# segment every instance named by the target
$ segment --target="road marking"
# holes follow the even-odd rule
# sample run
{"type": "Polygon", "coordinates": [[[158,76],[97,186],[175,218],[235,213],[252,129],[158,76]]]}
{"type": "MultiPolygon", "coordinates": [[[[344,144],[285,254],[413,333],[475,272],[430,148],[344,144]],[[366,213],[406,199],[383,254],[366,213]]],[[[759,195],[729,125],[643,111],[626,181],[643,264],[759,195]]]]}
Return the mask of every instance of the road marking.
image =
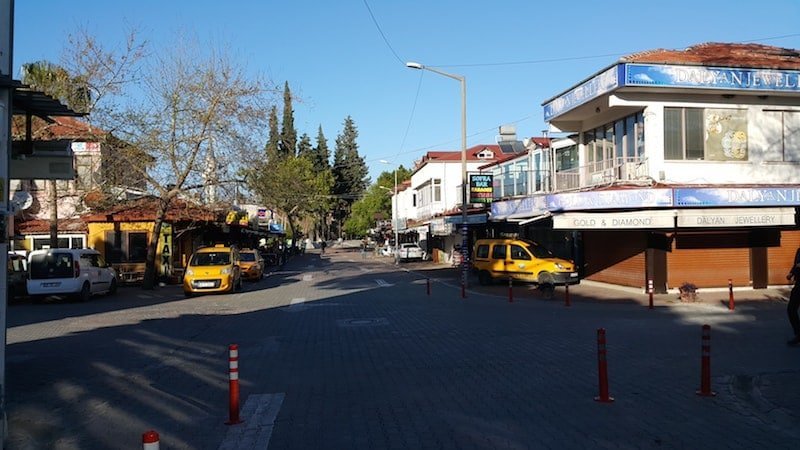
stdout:
{"type": "Polygon", "coordinates": [[[243,423],[229,427],[224,440],[219,446],[219,450],[246,450],[250,449],[267,450],[275,422],[286,394],[280,393],[275,394],[259,394],[249,395],[241,411],[241,416],[243,423]]]}
{"type": "Polygon", "coordinates": [[[379,287],[390,287],[394,285],[390,283],[389,283],[382,279],[377,279],[375,280],[379,287]]]}
{"type": "Polygon", "coordinates": [[[290,302],[289,306],[288,311],[292,312],[296,312],[304,310],[307,306],[303,303],[307,300],[304,298],[293,298],[290,302]]]}

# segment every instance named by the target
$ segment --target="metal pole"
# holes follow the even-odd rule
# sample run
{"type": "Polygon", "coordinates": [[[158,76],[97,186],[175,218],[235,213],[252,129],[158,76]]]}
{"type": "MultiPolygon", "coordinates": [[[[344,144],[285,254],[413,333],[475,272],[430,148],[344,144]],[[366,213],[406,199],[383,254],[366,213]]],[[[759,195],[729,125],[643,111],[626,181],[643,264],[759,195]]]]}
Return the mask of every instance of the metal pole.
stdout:
{"type": "Polygon", "coordinates": [[[397,171],[397,167],[395,167],[394,172],[394,197],[393,195],[395,217],[393,227],[395,231],[395,265],[398,265],[400,256],[399,253],[399,198],[398,194],[397,171]]]}
{"type": "Polygon", "coordinates": [[[462,286],[467,287],[469,250],[468,247],[468,240],[467,209],[468,205],[467,190],[467,168],[466,155],[467,151],[466,134],[466,84],[465,77],[458,77],[461,85],[461,98],[462,102],[461,113],[462,155],[461,153],[462,165],[462,252],[462,286]]]}

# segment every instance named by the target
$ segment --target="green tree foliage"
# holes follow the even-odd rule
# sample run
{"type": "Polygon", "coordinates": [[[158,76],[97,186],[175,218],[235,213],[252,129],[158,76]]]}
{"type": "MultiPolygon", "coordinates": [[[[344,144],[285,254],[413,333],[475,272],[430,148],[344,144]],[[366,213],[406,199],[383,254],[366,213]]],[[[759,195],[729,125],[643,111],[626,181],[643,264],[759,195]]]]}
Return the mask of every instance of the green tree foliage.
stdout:
{"type": "MultiPolygon", "coordinates": [[[[350,216],[346,219],[343,229],[348,235],[357,236],[365,236],[369,229],[376,228],[378,218],[389,219],[392,215],[392,194],[394,190],[394,171],[384,171],[379,176],[375,184],[369,187],[364,196],[353,204],[350,216]]],[[[401,165],[397,170],[398,186],[402,185],[403,181],[410,179],[411,171],[401,165]]]]}
{"type": "Polygon", "coordinates": [[[279,159],[279,149],[280,137],[278,117],[277,110],[277,106],[273,105],[270,109],[268,117],[268,139],[265,150],[268,161],[273,161],[279,159]]]}
{"type": "MultiPolygon", "coordinates": [[[[313,155],[313,149],[310,137],[305,133],[303,133],[297,146],[297,156],[302,157],[307,157],[310,162],[313,155]]],[[[313,161],[312,164],[313,167],[313,161]]]]}
{"type": "Polygon", "coordinates": [[[308,215],[328,208],[330,200],[328,195],[333,181],[330,171],[315,172],[311,161],[305,157],[289,157],[277,161],[260,164],[250,170],[248,174],[249,187],[264,205],[277,210],[283,211],[287,216],[292,236],[297,236],[296,227],[299,220],[308,215]]]}
{"type": "Polygon", "coordinates": [[[22,82],[42,91],[64,103],[76,112],[88,113],[91,106],[91,94],[85,75],[72,75],[62,66],[46,61],[39,61],[22,65],[22,82]]]}
{"type": "Polygon", "coordinates": [[[281,144],[280,148],[282,156],[295,156],[297,149],[297,132],[294,126],[292,99],[292,95],[287,80],[284,87],[284,101],[282,125],[280,138],[281,144]]]}
{"type": "Polygon", "coordinates": [[[329,170],[331,169],[330,160],[330,152],[328,147],[327,140],[325,137],[321,126],[319,126],[316,141],[317,145],[314,147],[311,158],[312,163],[316,171],[329,170]]]}
{"type": "Polygon", "coordinates": [[[333,194],[338,200],[334,213],[334,218],[339,226],[339,230],[343,231],[342,226],[350,211],[352,205],[356,199],[360,198],[369,183],[368,170],[363,158],[359,155],[357,142],[358,132],[352,119],[349,115],[345,120],[343,130],[337,137],[334,153],[333,174],[334,181],[333,194]]]}

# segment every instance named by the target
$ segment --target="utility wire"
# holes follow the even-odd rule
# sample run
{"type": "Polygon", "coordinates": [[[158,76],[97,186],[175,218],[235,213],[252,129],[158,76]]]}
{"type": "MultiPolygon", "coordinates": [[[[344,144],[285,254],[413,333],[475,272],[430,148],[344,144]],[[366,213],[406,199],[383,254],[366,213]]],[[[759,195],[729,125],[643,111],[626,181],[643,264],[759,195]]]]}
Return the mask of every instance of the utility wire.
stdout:
{"type": "Polygon", "coordinates": [[[404,64],[404,62],[399,56],[390,43],[382,30],[375,17],[369,5],[366,0],[362,0],[375,26],[383,39],[383,40],[389,49],[398,61],[402,64],[404,64]]]}

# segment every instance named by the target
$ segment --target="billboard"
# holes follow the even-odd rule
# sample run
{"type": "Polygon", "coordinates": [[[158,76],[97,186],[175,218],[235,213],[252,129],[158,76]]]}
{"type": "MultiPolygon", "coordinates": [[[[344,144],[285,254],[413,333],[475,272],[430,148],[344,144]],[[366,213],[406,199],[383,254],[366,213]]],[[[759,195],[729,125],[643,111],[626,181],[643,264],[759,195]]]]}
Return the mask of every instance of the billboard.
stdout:
{"type": "Polygon", "coordinates": [[[491,203],[493,199],[493,174],[469,174],[469,203],[491,203]]]}

